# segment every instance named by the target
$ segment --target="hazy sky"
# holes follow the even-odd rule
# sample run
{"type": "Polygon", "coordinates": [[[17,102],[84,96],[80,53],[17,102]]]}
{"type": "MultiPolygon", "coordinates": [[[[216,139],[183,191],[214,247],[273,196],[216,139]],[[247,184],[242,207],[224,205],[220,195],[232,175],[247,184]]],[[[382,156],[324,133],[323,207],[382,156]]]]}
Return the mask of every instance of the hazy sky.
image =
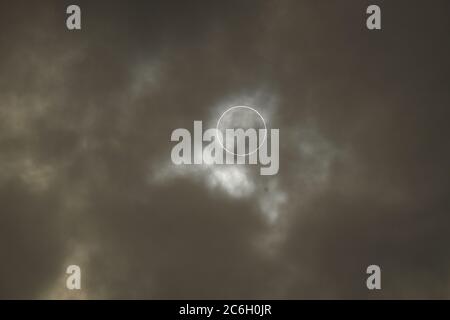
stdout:
{"type": "Polygon", "coordinates": [[[450,298],[450,187],[449,112],[450,102],[449,1],[312,1],[288,0],[266,1],[24,1],[0,0],[0,298],[248,298],[450,298]],[[280,168],[277,175],[261,176],[254,166],[174,166],[170,159],[172,130],[180,127],[192,130],[194,119],[210,125],[231,105],[251,105],[264,114],[268,127],[280,129],[280,168]],[[66,267],[74,263],[82,268],[82,290],[75,292],[65,289],[66,267]],[[82,31],[66,30],[66,6],[77,3],[82,9],[82,31]],[[377,3],[382,9],[382,31],[366,30],[366,7],[377,3]],[[366,290],[366,268],[373,263],[382,268],[382,291],[366,290]]]}

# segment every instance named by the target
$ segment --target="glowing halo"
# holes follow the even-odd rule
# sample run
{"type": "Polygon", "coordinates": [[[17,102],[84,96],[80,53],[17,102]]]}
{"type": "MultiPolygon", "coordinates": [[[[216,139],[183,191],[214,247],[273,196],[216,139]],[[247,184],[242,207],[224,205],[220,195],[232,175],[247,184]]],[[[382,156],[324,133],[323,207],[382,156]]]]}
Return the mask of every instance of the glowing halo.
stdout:
{"type": "Polygon", "coordinates": [[[254,151],[243,154],[238,154],[231,151],[224,147],[222,140],[219,134],[217,138],[222,148],[222,149],[231,154],[239,156],[245,156],[250,155],[258,151],[259,149],[264,143],[267,137],[267,130],[266,123],[264,119],[260,113],[255,109],[251,107],[242,105],[240,106],[235,106],[231,107],[224,112],[223,113],[218,120],[216,127],[217,132],[219,132],[219,126],[221,121],[225,114],[232,110],[237,108],[241,108],[248,109],[256,113],[261,119],[264,125],[264,137],[262,141],[254,151]]]}

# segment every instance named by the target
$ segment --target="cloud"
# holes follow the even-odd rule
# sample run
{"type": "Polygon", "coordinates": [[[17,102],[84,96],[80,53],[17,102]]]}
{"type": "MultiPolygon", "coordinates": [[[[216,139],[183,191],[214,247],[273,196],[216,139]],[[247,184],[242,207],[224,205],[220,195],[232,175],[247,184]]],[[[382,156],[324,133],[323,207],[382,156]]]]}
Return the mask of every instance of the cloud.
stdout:
{"type": "Polygon", "coordinates": [[[447,1],[436,4],[384,3],[383,32],[369,35],[362,25],[366,4],[359,1],[326,4],[309,1],[196,1],[192,3],[165,2],[81,1],[83,30],[73,33],[64,29],[64,6],[70,2],[52,1],[37,4],[17,0],[13,5],[0,4],[0,188],[0,275],[0,296],[4,298],[374,298],[448,298],[449,261],[446,245],[449,241],[448,166],[450,155],[443,142],[448,135],[448,106],[450,98],[445,72],[450,49],[440,30],[448,30],[447,1]],[[250,105],[260,110],[270,128],[280,128],[280,169],[278,175],[263,177],[253,166],[174,166],[170,161],[170,134],[174,128],[190,128],[194,120],[205,120],[205,126],[215,127],[218,115],[233,105],[250,105]],[[63,288],[67,264],[82,266],[83,292],[70,294],[63,288]],[[369,263],[382,266],[382,292],[369,292],[365,287],[365,271],[369,263]]]}

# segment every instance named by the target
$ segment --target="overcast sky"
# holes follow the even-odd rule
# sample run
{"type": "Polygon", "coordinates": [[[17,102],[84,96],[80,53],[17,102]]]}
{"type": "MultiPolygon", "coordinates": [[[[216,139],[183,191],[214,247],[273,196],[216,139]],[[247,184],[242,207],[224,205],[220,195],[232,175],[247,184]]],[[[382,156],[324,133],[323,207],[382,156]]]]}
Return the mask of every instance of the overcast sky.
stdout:
{"type": "Polygon", "coordinates": [[[302,1],[298,0],[256,1],[0,1],[0,298],[236,298],[291,298],[450,298],[450,174],[449,127],[450,106],[448,1],[302,1]],[[231,105],[251,105],[264,115],[268,128],[280,129],[280,167],[277,175],[261,176],[254,166],[175,166],[170,160],[172,131],[177,128],[193,129],[194,119],[210,125],[231,105]],[[73,263],[82,268],[82,291],[69,291],[65,288],[66,268],[73,263]],[[65,7],[77,3],[82,9],[82,31],[67,31],[65,7]],[[366,30],[366,7],[376,3],[382,8],[382,31],[366,30]],[[373,263],[382,269],[382,291],[366,290],[366,268],[373,263]]]}

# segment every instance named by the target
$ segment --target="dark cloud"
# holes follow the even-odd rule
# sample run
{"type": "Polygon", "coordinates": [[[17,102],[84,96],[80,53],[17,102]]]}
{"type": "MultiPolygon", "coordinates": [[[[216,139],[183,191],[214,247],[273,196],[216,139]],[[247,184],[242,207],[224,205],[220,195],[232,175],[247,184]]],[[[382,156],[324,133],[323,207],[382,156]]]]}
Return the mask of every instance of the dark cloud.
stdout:
{"type": "Polygon", "coordinates": [[[370,33],[365,27],[365,10],[369,2],[243,1],[81,1],[83,28],[78,33],[65,30],[65,8],[72,2],[46,1],[35,3],[13,1],[0,4],[0,169],[1,241],[0,298],[449,298],[450,258],[446,246],[449,240],[448,166],[450,154],[446,145],[449,97],[447,2],[380,1],[384,30],[370,33]],[[192,128],[193,120],[214,121],[229,104],[253,104],[264,113],[271,128],[280,128],[280,170],[277,176],[260,176],[258,170],[203,168],[173,168],[170,164],[170,133],[177,128],[192,128]],[[83,272],[83,292],[70,294],[64,290],[64,270],[69,264],[80,264],[83,272]],[[381,265],[383,290],[375,293],[365,289],[365,268],[371,264],[381,265]]]}

